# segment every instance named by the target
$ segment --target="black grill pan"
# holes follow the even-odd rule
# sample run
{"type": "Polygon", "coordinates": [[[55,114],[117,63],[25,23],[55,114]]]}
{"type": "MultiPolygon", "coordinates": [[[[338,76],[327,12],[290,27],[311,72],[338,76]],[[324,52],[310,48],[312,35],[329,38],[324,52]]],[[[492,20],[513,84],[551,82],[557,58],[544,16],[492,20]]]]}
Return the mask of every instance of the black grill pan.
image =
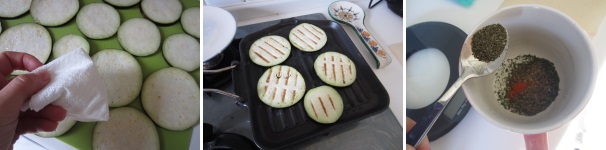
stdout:
{"type": "Polygon", "coordinates": [[[337,22],[326,20],[297,20],[293,18],[282,20],[277,24],[248,35],[241,40],[239,47],[240,61],[233,73],[235,92],[249,106],[251,122],[254,139],[261,148],[268,149],[280,149],[320,135],[325,134],[334,129],[363,119],[379,113],[387,109],[389,105],[389,95],[370,67],[366,62],[341,26],[337,22]],[[291,53],[288,59],[279,65],[286,65],[297,69],[305,79],[306,91],[324,84],[316,74],[313,67],[314,60],[324,52],[333,51],[341,53],[349,57],[357,67],[357,77],[351,86],[344,87],[334,87],[343,98],[344,112],[337,122],[328,125],[317,123],[309,117],[305,111],[302,99],[293,106],[281,109],[273,108],[265,104],[259,99],[256,89],[258,78],[269,68],[254,64],[248,55],[248,51],[253,42],[264,36],[271,35],[278,35],[288,39],[289,31],[300,23],[309,23],[315,25],[324,30],[328,38],[326,45],[321,50],[314,52],[304,52],[291,45],[291,53]]]}

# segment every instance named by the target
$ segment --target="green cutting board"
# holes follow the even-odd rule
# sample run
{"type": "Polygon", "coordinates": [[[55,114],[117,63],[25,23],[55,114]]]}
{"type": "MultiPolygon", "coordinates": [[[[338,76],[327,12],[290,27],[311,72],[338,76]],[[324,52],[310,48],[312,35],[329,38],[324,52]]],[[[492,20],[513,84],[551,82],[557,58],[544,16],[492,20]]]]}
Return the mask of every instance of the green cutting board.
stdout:
{"type": "MultiPolygon", "coordinates": [[[[90,46],[90,57],[101,50],[109,48],[123,50],[117,38],[117,34],[107,39],[97,40],[87,38],[77,28],[75,16],[68,22],[60,26],[52,27],[45,27],[51,35],[53,43],[65,35],[70,34],[79,35],[86,38],[90,46]]],[[[87,150],[92,149],[92,135],[96,122],[79,122],[63,135],[56,138],[78,149],[87,150]]],[[[157,130],[159,135],[162,149],[167,149],[176,150],[189,148],[190,140],[192,133],[192,128],[182,131],[174,131],[168,130],[156,125],[157,130]]],[[[142,68],[144,80],[152,73],[163,68],[170,67],[168,63],[163,57],[162,51],[160,45],[160,49],[152,55],[143,57],[134,56],[142,68]]],[[[119,12],[122,22],[132,18],[143,18],[139,3],[133,6],[124,8],[113,7],[119,12]]],[[[35,23],[29,12],[16,18],[0,18],[1,25],[3,30],[22,23],[35,23]]],[[[162,37],[162,41],[169,36],[178,33],[185,33],[181,26],[180,19],[174,23],[165,25],[155,24],[159,27],[162,37]]],[[[191,7],[200,7],[200,0],[181,0],[184,10],[191,7]]],[[[130,104],[124,107],[131,107],[145,113],[140,100],[140,95],[130,104]]],[[[100,0],[80,0],[80,8],[91,3],[104,3],[100,0]]],[[[195,78],[199,86],[200,83],[199,69],[189,73],[195,78]]],[[[54,59],[51,53],[48,63],[54,59]]]]}

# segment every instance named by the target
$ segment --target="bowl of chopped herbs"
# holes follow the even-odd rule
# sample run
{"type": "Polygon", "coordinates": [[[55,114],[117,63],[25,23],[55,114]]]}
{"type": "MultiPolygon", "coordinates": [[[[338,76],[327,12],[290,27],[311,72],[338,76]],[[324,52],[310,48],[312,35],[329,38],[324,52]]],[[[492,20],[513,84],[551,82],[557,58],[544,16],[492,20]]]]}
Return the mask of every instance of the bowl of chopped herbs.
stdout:
{"type": "Polygon", "coordinates": [[[484,77],[469,79],[462,87],[470,103],[481,116],[495,125],[514,132],[525,134],[538,134],[554,130],[570,121],[580,113],[591,98],[597,73],[597,63],[594,50],[589,38],[583,29],[572,19],[565,14],[555,9],[539,5],[518,5],[501,9],[478,25],[471,35],[479,35],[467,37],[473,38],[472,48],[484,48],[488,50],[477,50],[478,55],[489,59],[493,57],[491,47],[500,47],[481,40],[500,37],[493,34],[479,36],[483,27],[495,24],[501,25],[506,29],[509,37],[507,54],[502,64],[496,72],[484,77]]]}

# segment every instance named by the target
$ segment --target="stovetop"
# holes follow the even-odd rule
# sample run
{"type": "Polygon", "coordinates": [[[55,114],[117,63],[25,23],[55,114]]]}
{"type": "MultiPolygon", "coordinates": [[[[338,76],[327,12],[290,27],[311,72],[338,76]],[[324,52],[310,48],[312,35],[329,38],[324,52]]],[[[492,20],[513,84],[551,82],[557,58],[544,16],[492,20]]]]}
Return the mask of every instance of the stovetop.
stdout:
{"type": "MultiPolygon", "coordinates": [[[[363,149],[403,149],[403,130],[393,113],[389,110],[339,129],[333,131],[326,135],[310,140],[303,142],[292,147],[295,149],[363,149]]],[[[254,141],[250,121],[250,116],[248,108],[233,98],[218,94],[205,92],[203,95],[203,122],[213,125],[216,131],[222,133],[234,133],[242,135],[254,141]]],[[[232,60],[239,60],[237,53],[240,39],[245,36],[251,33],[278,23],[278,20],[239,27],[236,32],[235,40],[224,50],[224,59],[219,66],[212,68],[214,69],[229,66],[232,60]]],[[[234,85],[231,79],[231,71],[227,71],[221,74],[203,74],[204,83],[202,88],[216,88],[227,92],[234,93],[234,85]]],[[[324,15],[317,13],[294,18],[304,20],[327,20],[324,15]]]]}

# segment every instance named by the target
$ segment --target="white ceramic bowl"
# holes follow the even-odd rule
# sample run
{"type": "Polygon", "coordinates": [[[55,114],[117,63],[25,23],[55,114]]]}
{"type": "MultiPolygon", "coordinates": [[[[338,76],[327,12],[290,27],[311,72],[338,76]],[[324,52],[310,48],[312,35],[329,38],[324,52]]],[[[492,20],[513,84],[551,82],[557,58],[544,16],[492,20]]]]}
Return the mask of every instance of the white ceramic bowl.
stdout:
{"type": "Polygon", "coordinates": [[[484,77],[469,79],[463,86],[466,95],[475,110],[491,123],[511,131],[524,134],[535,134],[550,131],[566,124],[579,114],[591,98],[597,73],[597,63],[590,40],[584,30],[568,16],[554,9],[538,5],[518,5],[505,8],[488,17],[474,31],[489,24],[500,23],[508,30],[510,44],[505,60],[521,55],[530,54],[546,59],[554,63],[557,72],[560,79],[559,88],[559,93],[555,101],[545,110],[533,116],[524,116],[513,113],[503,108],[497,100],[495,92],[495,73],[484,77]]]}

